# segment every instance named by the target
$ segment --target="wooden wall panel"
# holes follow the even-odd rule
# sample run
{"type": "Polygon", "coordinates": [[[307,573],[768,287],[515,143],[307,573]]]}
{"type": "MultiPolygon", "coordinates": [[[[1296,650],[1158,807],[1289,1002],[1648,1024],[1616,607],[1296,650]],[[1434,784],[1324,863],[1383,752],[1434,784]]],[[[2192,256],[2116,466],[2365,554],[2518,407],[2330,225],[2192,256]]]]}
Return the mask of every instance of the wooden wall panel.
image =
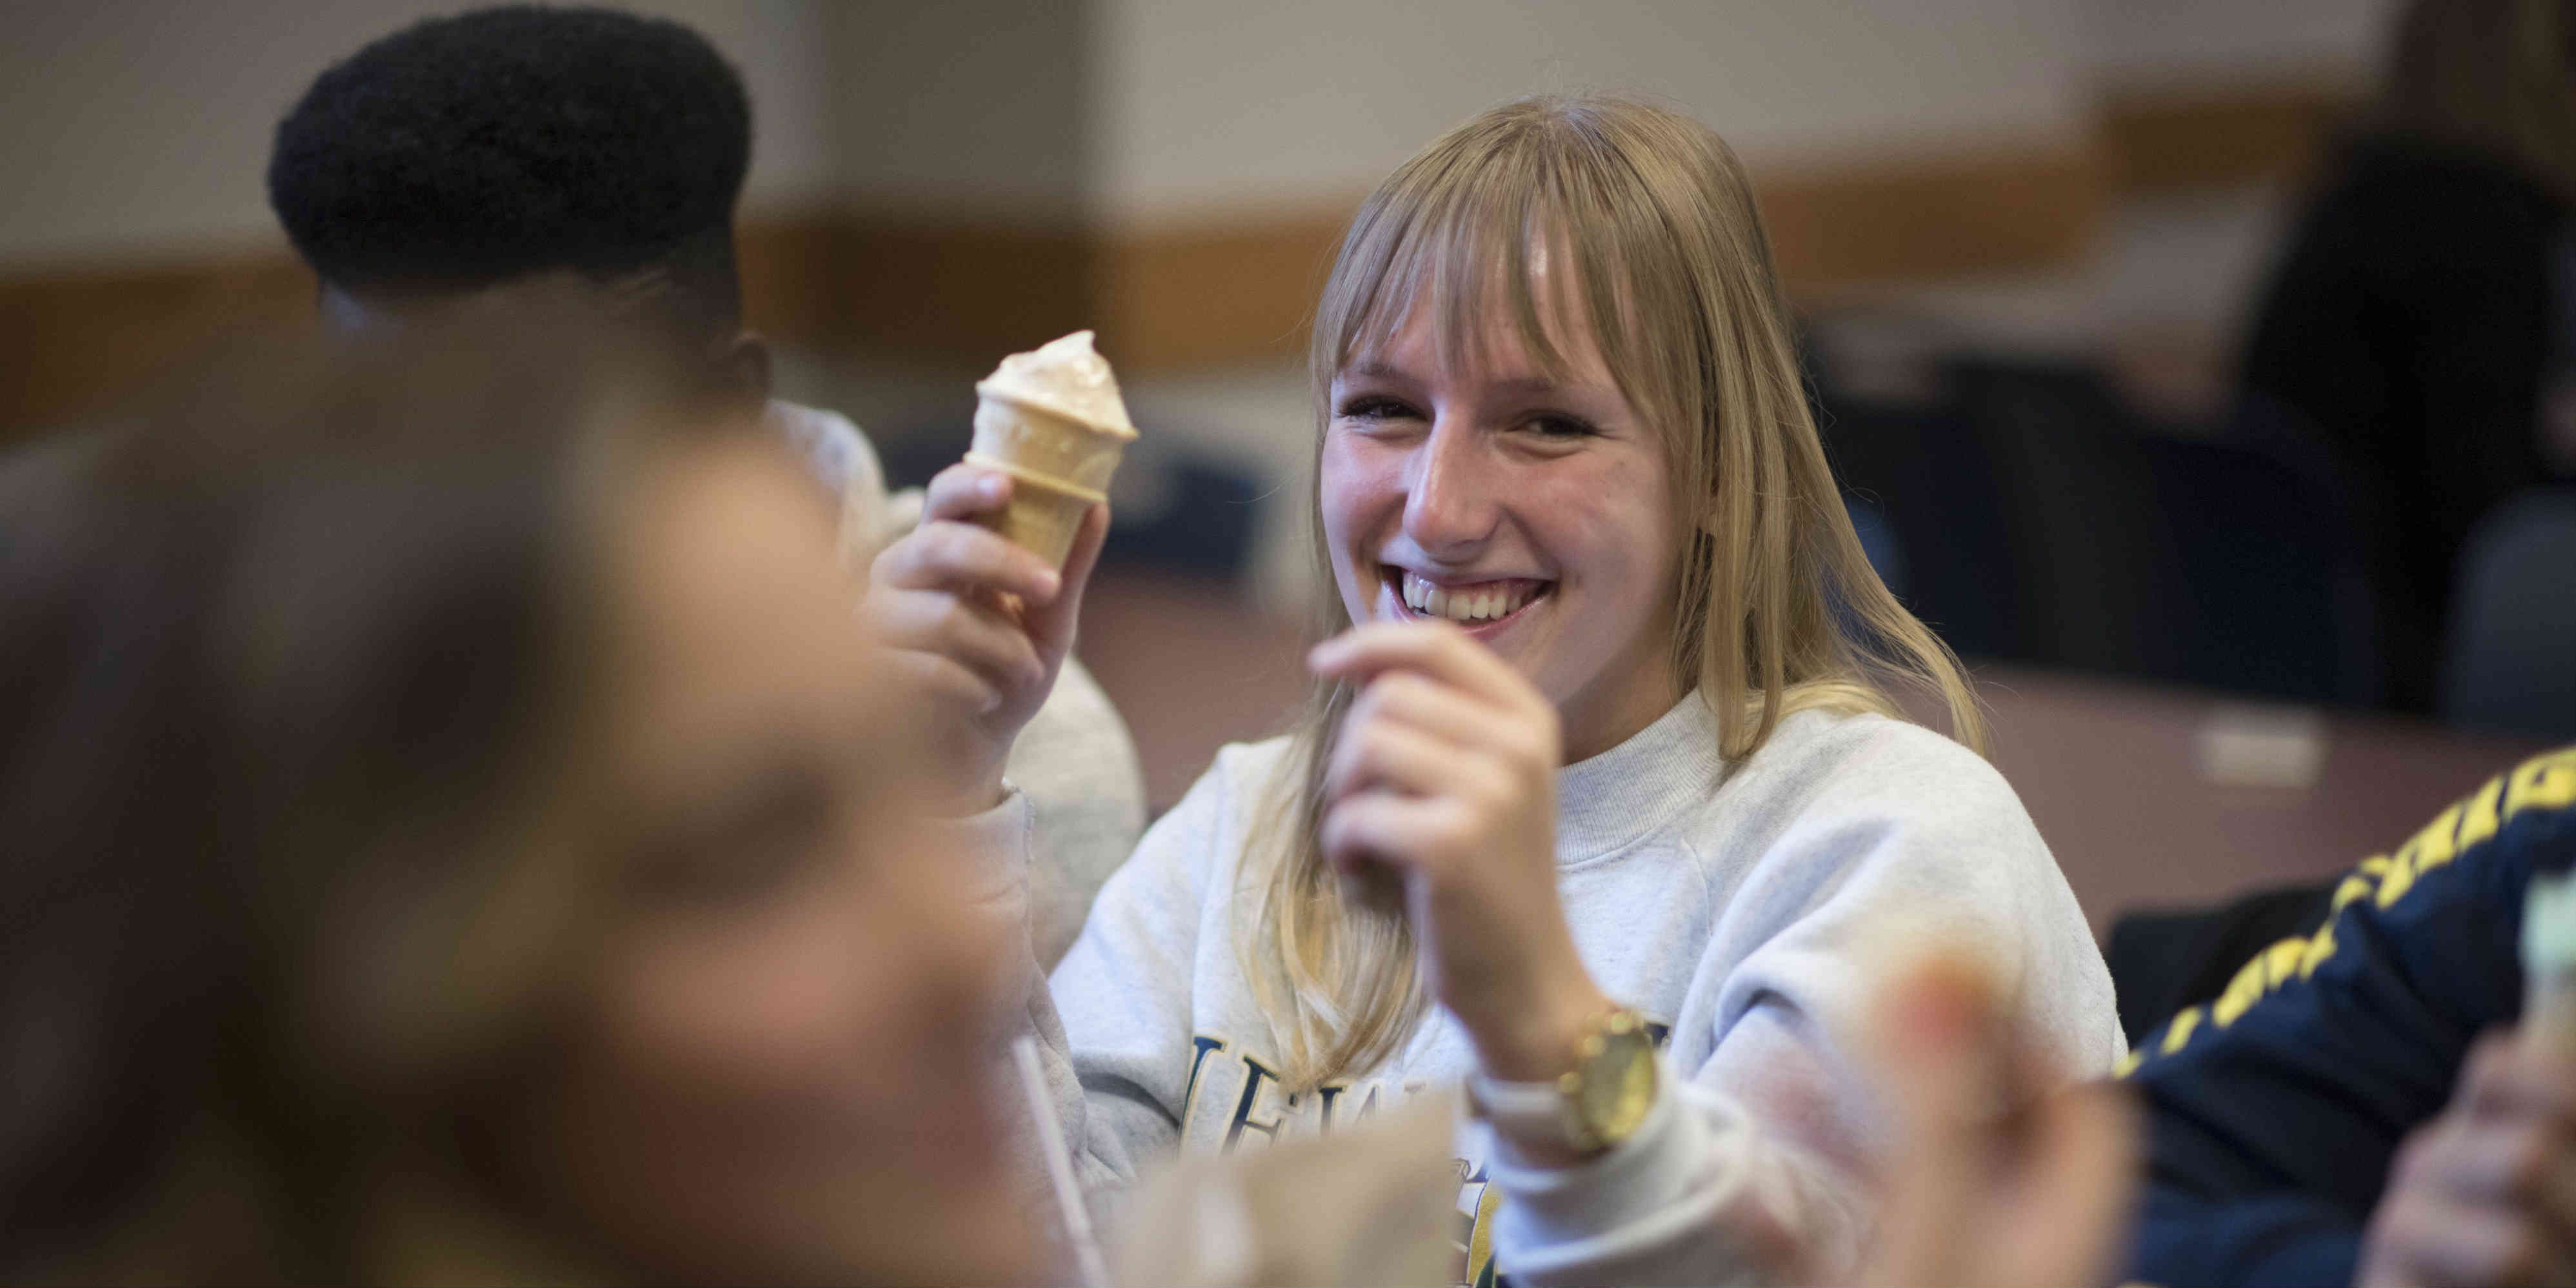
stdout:
{"type": "MultiPolygon", "coordinates": [[[[1077,327],[1094,326],[1123,367],[1140,370],[1295,357],[1355,193],[1273,218],[1127,233],[1086,229],[1077,222],[1004,224],[832,209],[752,218],[740,232],[748,320],[783,343],[812,350],[980,364],[1077,327]]],[[[1820,294],[1848,284],[2051,272],[2081,263],[2109,205],[2122,199],[2302,175],[2359,98],[2348,84],[2311,80],[2197,90],[2110,94],[2093,138],[2061,148],[1932,156],[1902,164],[1820,170],[1775,167],[1755,176],[1761,204],[1792,296],[1820,294]]],[[[232,332],[310,318],[312,281],[281,248],[277,252],[0,278],[0,440],[77,415],[144,382],[183,354],[232,332]]]]}
{"type": "Polygon", "coordinates": [[[1292,219],[1112,238],[1105,245],[1096,297],[1103,347],[1126,365],[1166,368],[1257,359],[1300,359],[1315,306],[1356,198],[1349,202],[1292,219]]]}
{"type": "Polygon", "coordinates": [[[1933,280],[2003,274],[2028,274],[2073,266],[2085,258],[2108,197],[2101,166],[2090,151],[2069,148],[1953,157],[1900,166],[1819,173],[1755,174],[1756,191],[1785,285],[1792,295],[1860,282],[1933,280]]]}
{"type": "Polygon", "coordinates": [[[2233,87],[2122,91],[2104,98],[2098,132],[2114,181],[2123,192],[2142,195],[2181,192],[2265,181],[2299,182],[2312,170],[2338,128],[2361,112],[2366,92],[2349,80],[2320,78],[2233,87]]]}
{"type": "Polygon", "coordinates": [[[143,388],[176,363],[228,337],[300,324],[312,314],[315,287],[310,276],[290,256],[253,254],[192,262],[181,261],[122,271],[87,270],[0,279],[0,442],[77,418],[143,388]]]}

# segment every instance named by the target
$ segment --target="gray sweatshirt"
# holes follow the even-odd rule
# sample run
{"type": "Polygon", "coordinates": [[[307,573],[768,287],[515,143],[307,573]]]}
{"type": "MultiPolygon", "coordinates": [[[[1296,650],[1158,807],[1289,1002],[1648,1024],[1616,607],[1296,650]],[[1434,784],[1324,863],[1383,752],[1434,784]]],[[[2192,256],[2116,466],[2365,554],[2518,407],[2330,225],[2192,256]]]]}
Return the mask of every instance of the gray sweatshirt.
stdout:
{"type": "MultiPolygon", "coordinates": [[[[1810,712],[1787,718],[1760,752],[1731,768],[1718,755],[1714,717],[1694,695],[1621,746],[1561,770],[1558,845],[1563,903],[1583,960],[1603,989],[1665,1027],[1665,1091],[1641,1131],[1613,1151],[1568,1169],[1533,1166],[1472,1121],[1459,1127],[1461,1283],[1484,1284],[1498,1271],[1523,1284],[1723,1282],[1752,1274],[1741,1232],[1777,1223],[1832,1264],[1851,1266],[1873,1217],[1865,1177],[1886,1131],[1854,1046],[1870,1002],[1875,949],[1892,933],[1935,933],[1984,948],[2019,1017],[2066,1079],[2103,1076],[2124,1051],[2108,974],[2070,890],[2013,792],[1985,761],[1933,732],[1884,717],[1810,712]]],[[[1285,759],[1286,740],[1228,747],[1101,892],[1083,934],[1030,1005],[1032,1025],[1055,1051],[1057,1105],[1088,1185],[1118,1185],[1166,1150],[1237,1150],[1353,1122],[1422,1089],[1457,1085],[1475,1066],[1464,1032],[1437,1008],[1385,1066],[1299,1096],[1283,1092],[1275,1045],[1235,962],[1232,891],[1262,786],[1285,759]]],[[[970,824],[996,857],[1025,851],[1026,807],[1012,802],[970,824]]]]}

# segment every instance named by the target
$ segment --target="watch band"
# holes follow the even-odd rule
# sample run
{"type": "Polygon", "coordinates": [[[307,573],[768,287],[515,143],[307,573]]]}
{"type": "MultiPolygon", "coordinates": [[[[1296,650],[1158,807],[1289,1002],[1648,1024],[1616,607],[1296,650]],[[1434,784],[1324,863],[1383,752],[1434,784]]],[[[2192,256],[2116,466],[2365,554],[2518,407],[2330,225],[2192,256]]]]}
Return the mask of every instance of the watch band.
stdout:
{"type": "Polygon", "coordinates": [[[1579,1045],[1573,1069],[1550,1083],[1502,1081],[1476,1072],[1465,1081],[1466,1099],[1471,1112],[1507,1135],[1524,1142],[1547,1142],[1585,1155],[1619,1145],[1641,1125],[1658,1092],[1658,1059],[1640,1013],[1623,1006],[1605,1013],[1579,1045]]]}
{"type": "Polygon", "coordinates": [[[1502,1081],[1477,1072],[1468,1078],[1466,1086],[1467,1102],[1474,1115],[1517,1138],[1558,1140],[1565,1136],[1565,1105],[1562,1093],[1556,1083],[1502,1081]]]}

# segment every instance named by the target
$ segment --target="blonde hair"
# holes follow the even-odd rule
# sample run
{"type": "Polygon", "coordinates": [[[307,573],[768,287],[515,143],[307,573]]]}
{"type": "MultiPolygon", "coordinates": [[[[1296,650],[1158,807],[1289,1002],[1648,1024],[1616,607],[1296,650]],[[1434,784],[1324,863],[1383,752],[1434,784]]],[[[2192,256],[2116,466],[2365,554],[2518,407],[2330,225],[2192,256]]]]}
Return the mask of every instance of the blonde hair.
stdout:
{"type": "MultiPolygon", "coordinates": [[[[1386,178],[1353,218],[1319,305],[1309,352],[1320,447],[1331,383],[1346,361],[1381,346],[1423,306],[1445,364],[1500,310],[1535,363],[1558,375],[1569,365],[1563,336],[1589,338],[1633,409],[1664,430],[1675,513],[1700,519],[1683,525],[1669,655],[1675,678],[1710,706],[1728,759],[1754,754],[1785,715],[1810,707],[1898,714],[1891,690],[1916,688],[1945,704],[1952,736],[1981,750],[1984,727],[1956,656],[1892,597],[1870,567],[1841,502],[1809,410],[1768,241],[1740,163],[1716,133],[1680,114],[1637,101],[1585,96],[1521,98],[1481,114],[1436,140],[1386,178]],[[1532,280],[1540,252],[1571,287],[1546,296],[1532,280]]],[[[1417,1025],[1426,1006],[1410,930],[1399,908],[1344,898],[1318,850],[1323,765],[1354,691],[1335,682],[1312,691],[1245,863],[1236,953],[1275,1034],[1292,1088],[1363,1073],[1389,1056],[1417,1025]]],[[[1319,637],[1352,624],[1337,597],[1323,595],[1319,637]]],[[[1313,555],[1328,587],[1332,569],[1318,526],[1313,555]]]]}

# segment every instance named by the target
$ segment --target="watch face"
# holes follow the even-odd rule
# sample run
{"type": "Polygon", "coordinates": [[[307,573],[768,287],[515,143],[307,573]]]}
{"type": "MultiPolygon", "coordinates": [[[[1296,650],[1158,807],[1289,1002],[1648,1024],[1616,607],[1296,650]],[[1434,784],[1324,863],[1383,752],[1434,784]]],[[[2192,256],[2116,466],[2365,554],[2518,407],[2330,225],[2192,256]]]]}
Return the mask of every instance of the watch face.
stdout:
{"type": "Polygon", "coordinates": [[[1636,1131],[1652,1107],[1656,1092],[1657,1068],[1651,1038],[1632,1019],[1626,1025],[1615,1024],[1602,1035],[1602,1050],[1586,1062],[1581,1082],[1579,1111],[1590,1134],[1604,1147],[1618,1144],[1636,1131]]]}

